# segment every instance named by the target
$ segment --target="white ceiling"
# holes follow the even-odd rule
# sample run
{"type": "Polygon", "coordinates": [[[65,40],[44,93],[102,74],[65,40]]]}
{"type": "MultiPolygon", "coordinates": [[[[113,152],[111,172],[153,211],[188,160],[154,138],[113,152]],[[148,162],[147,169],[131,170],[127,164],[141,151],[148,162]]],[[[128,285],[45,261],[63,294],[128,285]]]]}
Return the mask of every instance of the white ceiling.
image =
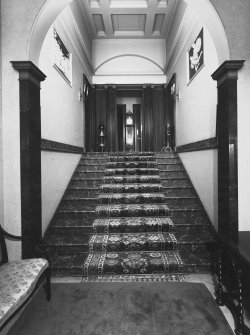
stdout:
{"type": "Polygon", "coordinates": [[[175,11],[178,0],[78,0],[80,4],[87,24],[90,29],[92,39],[107,38],[166,38],[168,33],[172,18],[175,11]]]}

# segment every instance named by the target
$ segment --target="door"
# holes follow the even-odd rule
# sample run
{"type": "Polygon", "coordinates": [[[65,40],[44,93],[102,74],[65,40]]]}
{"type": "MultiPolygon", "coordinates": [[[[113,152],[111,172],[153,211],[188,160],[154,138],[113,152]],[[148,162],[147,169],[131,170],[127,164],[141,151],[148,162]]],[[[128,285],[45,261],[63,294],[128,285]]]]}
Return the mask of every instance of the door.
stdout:
{"type": "Polygon", "coordinates": [[[167,102],[168,106],[167,107],[168,113],[166,122],[165,135],[165,145],[171,148],[174,152],[175,148],[175,115],[177,94],[176,81],[176,74],[174,74],[171,79],[167,87],[167,102]]]}
{"type": "Polygon", "coordinates": [[[142,141],[141,136],[141,105],[139,104],[134,104],[133,106],[133,110],[135,117],[135,151],[141,151],[141,145],[142,141]]]}
{"type": "Polygon", "coordinates": [[[141,108],[140,104],[133,104],[133,110],[127,110],[126,104],[117,104],[117,124],[118,146],[118,151],[141,151],[141,108]]]}

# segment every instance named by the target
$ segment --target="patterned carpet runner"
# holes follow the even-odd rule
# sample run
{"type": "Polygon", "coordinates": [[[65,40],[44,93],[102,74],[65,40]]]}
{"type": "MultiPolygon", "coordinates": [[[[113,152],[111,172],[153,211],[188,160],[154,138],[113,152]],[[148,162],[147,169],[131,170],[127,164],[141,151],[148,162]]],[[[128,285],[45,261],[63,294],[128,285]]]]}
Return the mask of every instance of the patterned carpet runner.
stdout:
{"type": "Polygon", "coordinates": [[[89,280],[104,280],[108,278],[125,279],[129,277],[135,277],[148,280],[153,275],[154,280],[173,279],[182,273],[183,262],[178,251],[178,242],[174,233],[174,225],[169,215],[169,209],[167,205],[165,196],[162,192],[162,187],[156,160],[153,153],[114,153],[109,155],[109,160],[106,164],[103,178],[98,197],[100,205],[95,208],[96,218],[93,224],[93,234],[89,240],[89,254],[83,266],[83,278],[89,280]]]}

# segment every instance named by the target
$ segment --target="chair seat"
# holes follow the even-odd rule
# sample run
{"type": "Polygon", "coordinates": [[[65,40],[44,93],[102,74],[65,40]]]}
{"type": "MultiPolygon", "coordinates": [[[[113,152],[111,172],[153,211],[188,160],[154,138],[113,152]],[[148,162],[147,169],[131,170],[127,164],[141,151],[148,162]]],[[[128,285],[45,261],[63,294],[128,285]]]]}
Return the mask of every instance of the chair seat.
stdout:
{"type": "Polygon", "coordinates": [[[0,326],[20,307],[29,296],[31,294],[43,272],[49,267],[49,263],[46,259],[38,258],[34,258],[32,259],[28,259],[6,263],[0,267],[0,326]]]}

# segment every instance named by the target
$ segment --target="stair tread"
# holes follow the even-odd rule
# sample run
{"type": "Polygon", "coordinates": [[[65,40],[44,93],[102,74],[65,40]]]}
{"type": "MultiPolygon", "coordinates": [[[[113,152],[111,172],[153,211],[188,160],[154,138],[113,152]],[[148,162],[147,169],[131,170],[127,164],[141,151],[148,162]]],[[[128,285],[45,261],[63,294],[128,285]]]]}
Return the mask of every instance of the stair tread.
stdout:
{"type": "Polygon", "coordinates": [[[209,222],[183,166],[181,161],[176,153],[159,153],[149,152],[131,153],[123,152],[121,153],[90,153],[82,156],[75,173],[53,220],[44,240],[45,245],[52,255],[52,269],[56,275],[70,274],[78,276],[99,277],[106,277],[120,275],[150,276],[154,273],[166,275],[179,274],[185,272],[207,271],[210,265],[210,261],[206,246],[214,243],[214,235],[209,222]]]}

